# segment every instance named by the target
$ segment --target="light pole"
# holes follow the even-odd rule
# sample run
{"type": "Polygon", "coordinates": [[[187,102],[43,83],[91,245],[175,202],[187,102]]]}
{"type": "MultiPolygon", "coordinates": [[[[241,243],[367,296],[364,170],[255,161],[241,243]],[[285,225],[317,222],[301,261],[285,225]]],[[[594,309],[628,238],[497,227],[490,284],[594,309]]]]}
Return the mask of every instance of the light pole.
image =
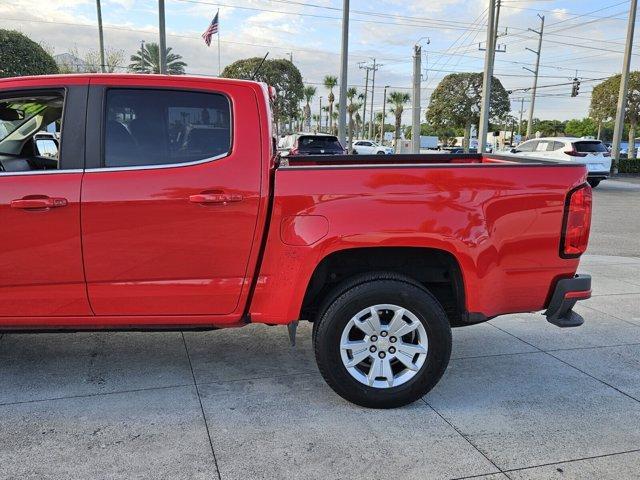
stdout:
{"type": "MultiPolygon", "coordinates": [[[[637,4],[637,0],[631,0],[628,22],[626,42],[620,86],[615,123],[612,150],[613,160],[611,169],[612,173],[617,174],[618,172],[619,153],[622,134],[624,127],[624,120],[626,107],[628,80],[632,51],[634,32],[637,4]]],[[[635,139],[630,139],[627,152],[628,157],[635,150],[635,139]]]]}
{"type": "Polygon", "coordinates": [[[385,127],[386,105],[387,88],[389,88],[389,84],[384,86],[383,101],[383,106],[381,124],[380,142],[383,143],[384,139],[385,127]]]}
{"type": "Polygon", "coordinates": [[[166,65],[166,43],[165,20],[165,7],[164,0],[158,0],[159,16],[159,74],[167,74],[166,65]]]}
{"type": "MultiPolygon", "coordinates": [[[[487,28],[487,32],[486,47],[484,63],[483,84],[479,126],[478,127],[478,144],[477,153],[485,153],[486,138],[489,124],[491,86],[493,75],[493,61],[494,57],[496,28],[495,21],[495,0],[489,0],[489,8],[487,28]]],[[[469,143],[463,147],[465,148],[465,153],[469,151],[469,143]]],[[[467,136],[465,131],[465,137],[467,136]]]]}
{"type": "Polygon", "coordinates": [[[100,0],[96,0],[97,14],[98,25],[99,35],[99,47],[100,51],[101,71],[103,73],[105,73],[105,58],[104,45],[103,30],[101,10],[101,4],[100,0]]]}
{"type": "MultiPolygon", "coordinates": [[[[537,52],[527,47],[525,48],[536,54],[535,70],[531,73],[534,73],[534,81],[532,89],[528,123],[526,136],[528,140],[531,137],[534,111],[538,79],[541,50],[544,27],[545,17],[538,15],[541,21],[540,31],[538,31],[531,29],[530,30],[539,35],[537,52]]],[[[526,67],[522,67],[530,71],[532,71],[526,67]]]]}
{"type": "Polygon", "coordinates": [[[338,126],[338,137],[342,145],[346,145],[346,119],[347,113],[346,109],[347,105],[346,98],[348,77],[348,53],[349,31],[349,10],[350,0],[343,0],[342,34],[341,45],[341,58],[340,83],[339,113],[338,126]]]}

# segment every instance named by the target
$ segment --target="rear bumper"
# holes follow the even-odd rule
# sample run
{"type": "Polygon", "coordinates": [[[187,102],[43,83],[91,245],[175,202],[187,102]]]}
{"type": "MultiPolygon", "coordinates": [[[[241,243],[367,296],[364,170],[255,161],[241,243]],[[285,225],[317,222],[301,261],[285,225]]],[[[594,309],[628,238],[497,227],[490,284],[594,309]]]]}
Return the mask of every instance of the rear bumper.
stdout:
{"type": "Polygon", "coordinates": [[[598,179],[605,179],[609,177],[610,173],[609,171],[592,171],[594,172],[589,172],[587,177],[589,178],[598,179]]]}
{"type": "Polygon", "coordinates": [[[549,322],[559,327],[574,327],[582,325],[584,321],[582,317],[572,310],[577,301],[587,299],[591,297],[591,275],[577,275],[570,279],[563,279],[558,281],[550,301],[547,309],[544,314],[549,322]]]}

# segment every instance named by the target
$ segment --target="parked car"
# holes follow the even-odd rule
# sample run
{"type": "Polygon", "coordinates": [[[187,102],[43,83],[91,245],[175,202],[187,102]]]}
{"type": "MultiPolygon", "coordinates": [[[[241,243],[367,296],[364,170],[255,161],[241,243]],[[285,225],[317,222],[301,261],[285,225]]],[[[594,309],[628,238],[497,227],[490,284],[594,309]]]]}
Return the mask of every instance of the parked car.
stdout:
{"type": "Polygon", "coordinates": [[[601,140],[566,137],[545,137],[526,141],[511,149],[510,153],[522,156],[532,157],[584,164],[588,169],[588,182],[593,188],[597,187],[602,180],[608,178],[611,165],[611,153],[601,140]]]}
{"type": "MultiPolygon", "coordinates": [[[[326,157],[294,155],[281,159],[273,149],[270,104],[274,91],[259,83],[232,79],[180,76],[95,74],[0,79],[0,120],[18,117],[0,143],[0,223],[3,232],[0,259],[0,331],[135,329],[211,329],[251,324],[286,325],[293,340],[299,319],[313,322],[312,340],[320,373],[340,396],[365,407],[391,408],[417,400],[437,384],[448,365],[451,349],[451,327],[472,325],[507,313],[543,311],[548,321],[560,327],[578,327],[584,320],[572,310],[577,300],[590,298],[590,276],[575,274],[587,245],[591,214],[591,195],[585,164],[483,154],[465,156],[440,154],[390,156],[384,164],[366,156],[341,155],[326,157]],[[55,163],[34,154],[33,140],[43,124],[61,123],[60,148],[55,163]]],[[[295,148],[312,145],[309,150],[337,148],[334,136],[300,135],[295,148]]]]}
{"type": "Polygon", "coordinates": [[[348,153],[336,136],[322,133],[298,133],[286,136],[282,143],[280,151],[282,156],[313,155],[342,155],[348,153]]]}
{"type": "Polygon", "coordinates": [[[354,153],[363,155],[364,154],[378,154],[382,155],[387,154],[394,154],[394,148],[378,144],[377,142],[369,140],[358,140],[353,143],[353,149],[354,153]]]}

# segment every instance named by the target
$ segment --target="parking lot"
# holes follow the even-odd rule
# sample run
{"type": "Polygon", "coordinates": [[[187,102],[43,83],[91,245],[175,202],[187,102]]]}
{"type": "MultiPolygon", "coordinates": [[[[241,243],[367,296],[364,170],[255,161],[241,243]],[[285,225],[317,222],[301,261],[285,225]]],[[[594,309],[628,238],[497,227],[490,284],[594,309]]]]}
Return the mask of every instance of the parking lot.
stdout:
{"type": "Polygon", "coordinates": [[[509,479],[588,478],[637,478],[640,465],[640,182],[630,179],[603,182],[595,191],[591,246],[579,270],[594,275],[593,298],[576,307],[586,320],[581,328],[562,330],[547,323],[540,314],[509,315],[480,325],[454,330],[453,359],[443,379],[423,400],[405,408],[385,411],[364,409],[343,401],[324,383],[314,364],[309,325],[300,325],[297,347],[290,348],[284,327],[251,326],[238,330],[203,332],[32,334],[5,334],[0,339],[0,478],[46,478],[299,479],[464,478],[509,479]]]}

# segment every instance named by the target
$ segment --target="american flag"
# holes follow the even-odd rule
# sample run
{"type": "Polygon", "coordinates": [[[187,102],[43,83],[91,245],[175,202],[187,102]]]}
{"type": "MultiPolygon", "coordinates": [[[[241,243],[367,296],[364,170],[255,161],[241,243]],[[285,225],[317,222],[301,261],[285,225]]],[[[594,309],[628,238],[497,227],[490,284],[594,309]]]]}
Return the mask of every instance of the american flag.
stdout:
{"type": "Polygon", "coordinates": [[[220,12],[217,12],[211,23],[202,35],[202,37],[208,47],[211,43],[211,39],[214,34],[218,33],[219,22],[218,17],[220,12]]]}

